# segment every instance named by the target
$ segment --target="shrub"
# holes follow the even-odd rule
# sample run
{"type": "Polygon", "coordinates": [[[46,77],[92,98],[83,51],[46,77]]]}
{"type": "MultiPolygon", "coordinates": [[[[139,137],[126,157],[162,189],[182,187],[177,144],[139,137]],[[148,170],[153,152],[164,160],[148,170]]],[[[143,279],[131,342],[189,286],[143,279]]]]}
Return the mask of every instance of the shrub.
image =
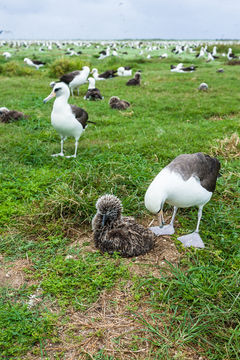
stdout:
{"type": "Polygon", "coordinates": [[[52,64],[50,67],[50,76],[55,77],[61,77],[62,75],[75,70],[81,70],[83,66],[89,66],[90,68],[90,64],[88,62],[78,59],[72,59],[61,57],[63,58],[58,59],[52,63],[52,64]]]}
{"type": "Polygon", "coordinates": [[[35,75],[35,70],[25,66],[20,65],[18,62],[14,61],[11,61],[1,66],[0,71],[1,74],[11,77],[14,76],[32,76],[34,73],[35,75]]]}

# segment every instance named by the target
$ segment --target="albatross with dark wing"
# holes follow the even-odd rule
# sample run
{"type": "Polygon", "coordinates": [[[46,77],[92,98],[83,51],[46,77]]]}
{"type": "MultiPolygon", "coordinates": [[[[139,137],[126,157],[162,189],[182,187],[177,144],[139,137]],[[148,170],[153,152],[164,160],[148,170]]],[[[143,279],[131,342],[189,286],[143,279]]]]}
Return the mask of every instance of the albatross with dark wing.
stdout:
{"type": "Polygon", "coordinates": [[[99,75],[99,78],[109,79],[110,78],[116,77],[117,70],[106,70],[105,72],[99,75]]]}
{"type": "Polygon", "coordinates": [[[38,70],[41,67],[45,65],[45,62],[44,62],[37,60],[32,60],[28,58],[24,58],[24,62],[28,65],[32,67],[34,67],[38,70]]]}
{"type": "Polygon", "coordinates": [[[199,234],[199,226],[202,215],[203,206],[210,200],[215,189],[217,179],[220,175],[220,163],[217,159],[202,153],[195,153],[193,154],[182,154],[175,158],[172,162],[162,169],[149,186],[145,195],[145,207],[151,212],[159,215],[159,226],[150,228],[156,235],[172,235],[175,231],[173,226],[176,213],[178,208],[185,208],[195,206],[199,207],[198,214],[198,220],[196,229],[193,233],[177,238],[182,242],[185,247],[193,246],[199,248],[204,248],[204,244],[199,234]],[[174,212],[170,224],[163,226],[164,222],[163,215],[163,207],[165,202],[174,206],[174,212]]]}
{"type": "Polygon", "coordinates": [[[103,80],[107,80],[105,78],[101,77],[99,77],[98,70],[95,68],[93,68],[91,72],[92,73],[95,80],[98,81],[103,80]]]}
{"type": "Polygon", "coordinates": [[[72,97],[73,96],[73,92],[76,87],[79,95],[79,87],[87,82],[87,79],[89,75],[90,71],[89,67],[88,66],[84,66],[82,71],[77,70],[63,75],[60,79],[60,82],[63,82],[69,86],[71,93],[72,97]]]}
{"type": "Polygon", "coordinates": [[[91,78],[88,78],[89,84],[88,90],[85,96],[84,97],[85,100],[102,100],[103,98],[101,94],[99,89],[95,87],[95,79],[93,77],[89,77],[91,78]]]}
{"type": "Polygon", "coordinates": [[[54,86],[52,91],[48,97],[44,99],[44,104],[55,96],[56,98],[53,105],[53,109],[51,115],[51,124],[60,135],[61,139],[61,152],[57,154],[53,154],[52,156],[64,156],[63,149],[63,144],[67,137],[71,136],[75,138],[75,150],[74,154],[70,156],[65,156],[68,158],[72,157],[76,157],[78,145],[78,141],[81,135],[86,128],[88,123],[95,123],[88,120],[88,113],[84,110],[74,105],[68,104],[68,100],[70,93],[68,86],[63,82],[57,82],[54,86]]]}

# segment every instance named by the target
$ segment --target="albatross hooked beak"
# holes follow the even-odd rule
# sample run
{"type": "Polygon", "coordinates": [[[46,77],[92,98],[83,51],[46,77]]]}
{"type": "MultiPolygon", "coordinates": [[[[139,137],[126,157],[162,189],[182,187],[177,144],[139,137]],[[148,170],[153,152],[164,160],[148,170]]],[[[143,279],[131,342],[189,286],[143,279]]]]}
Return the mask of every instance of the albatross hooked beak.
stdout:
{"type": "Polygon", "coordinates": [[[160,209],[159,214],[158,212],[159,227],[162,228],[165,223],[164,220],[163,213],[163,209],[160,209]]]}
{"type": "Polygon", "coordinates": [[[52,91],[49,96],[44,99],[43,102],[45,103],[49,101],[51,99],[56,96],[56,93],[53,91],[52,91]]]}
{"type": "Polygon", "coordinates": [[[107,216],[108,215],[104,214],[102,220],[102,228],[104,226],[106,221],[107,216]]]}

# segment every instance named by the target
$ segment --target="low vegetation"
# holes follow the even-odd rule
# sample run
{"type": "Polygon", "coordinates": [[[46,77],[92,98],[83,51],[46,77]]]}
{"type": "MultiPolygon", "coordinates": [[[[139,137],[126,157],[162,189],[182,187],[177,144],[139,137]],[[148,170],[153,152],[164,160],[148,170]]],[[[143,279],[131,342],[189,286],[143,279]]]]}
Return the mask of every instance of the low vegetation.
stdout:
{"type": "MultiPolygon", "coordinates": [[[[240,262],[239,239],[239,191],[240,187],[239,166],[239,85],[240,75],[237,66],[228,66],[224,57],[209,63],[190,54],[177,56],[168,51],[168,59],[160,59],[154,51],[151,60],[140,56],[138,50],[127,48],[128,55],[97,60],[96,55],[102,48],[96,49],[94,45],[83,49],[79,57],[67,58],[64,51],[56,48],[38,54],[36,45],[18,50],[11,61],[0,58],[0,77],[1,105],[24,112],[30,117],[11,124],[0,124],[1,139],[0,190],[0,264],[0,359],[48,360],[73,359],[115,360],[122,359],[190,359],[232,360],[240,358],[240,315],[239,270],[240,262]],[[193,153],[200,151],[218,156],[222,167],[216,190],[211,200],[204,209],[200,229],[206,248],[202,250],[184,249],[176,238],[195,229],[197,218],[197,209],[180,210],[176,220],[176,235],[162,238],[162,244],[157,250],[139,258],[127,259],[100,254],[94,247],[91,230],[91,220],[95,213],[95,201],[105,193],[112,193],[121,198],[126,215],[133,216],[147,227],[155,218],[144,209],[144,194],[153,177],[172,159],[182,153],[193,153]],[[60,139],[50,123],[52,103],[43,104],[43,100],[51,91],[49,84],[65,72],[79,69],[84,65],[98,68],[99,72],[127,65],[142,71],[142,84],[137,89],[125,86],[127,78],[116,78],[96,83],[105,99],[98,102],[83,101],[88,85],[80,86],[80,96],[71,97],[69,102],[85,109],[96,125],[90,123],[80,140],[77,159],[50,157],[60,149],[60,139]],[[131,107],[126,112],[109,109],[108,100],[114,95],[131,102],[131,107]],[[170,64],[198,65],[197,71],[192,73],[170,73],[170,64]],[[29,69],[22,59],[35,57],[47,63],[41,70],[29,69]],[[207,82],[209,91],[202,93],[197,90],[200,82],[207,82]],[[216,73],[217,68],[225,68],[223,73],[216,73]]],[[[64,144],[66,153],[73,153],[74,140],[69,138],[64,144]]],[[[170,218],[171,208],[166,206],[166,219],[170,218]]],[[[234,52],[240,55],[240,46],[234,45],[234,52]]]]}

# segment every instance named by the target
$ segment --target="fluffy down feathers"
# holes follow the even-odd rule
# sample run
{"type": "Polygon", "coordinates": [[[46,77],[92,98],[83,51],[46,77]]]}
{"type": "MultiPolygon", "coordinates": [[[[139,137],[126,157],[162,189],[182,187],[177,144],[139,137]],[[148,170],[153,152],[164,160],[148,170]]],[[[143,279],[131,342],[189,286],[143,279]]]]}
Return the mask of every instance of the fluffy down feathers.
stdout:
{"type": "Polygon", "coordinates": [[[120,98],[116,96],[114,96],[110,98],[109,103],[110,107],[113,109],[123,110],[127,109],[130,105],[130,103],[124,100],[120,100],[120,98]]]}
{"type": "Polygon", "coordinates": [[[26,118],[28,117],[21,112],[13,110],[9,110],[6,108],[0,108],[0,122],[7,123],[13,122],[24,118],[26,118]]]}
{"type": "Polygon", "coordinates": [[[150,251],[155,246],[155,239],[152,232],[141,225],[136,223],[134,219],[129,217],[124,217],[121,215],[122,209],[122,205],[120,201],[116,196],[107,194],[98,199],[96,204],[97,212],[93,219],[92,224],[94,235],[94,241],[96,248],[103,252],[107,252],[110,254],[117,252],[123,257],[130,257],[142,255],[150,251]]]}
{"type": "Polygon", "coordinates": [[[134,78],[129,80],[126,84],[128,86],[139,86],[140,84],[141,76],[140,72],[136,72],[134,78]]]}

